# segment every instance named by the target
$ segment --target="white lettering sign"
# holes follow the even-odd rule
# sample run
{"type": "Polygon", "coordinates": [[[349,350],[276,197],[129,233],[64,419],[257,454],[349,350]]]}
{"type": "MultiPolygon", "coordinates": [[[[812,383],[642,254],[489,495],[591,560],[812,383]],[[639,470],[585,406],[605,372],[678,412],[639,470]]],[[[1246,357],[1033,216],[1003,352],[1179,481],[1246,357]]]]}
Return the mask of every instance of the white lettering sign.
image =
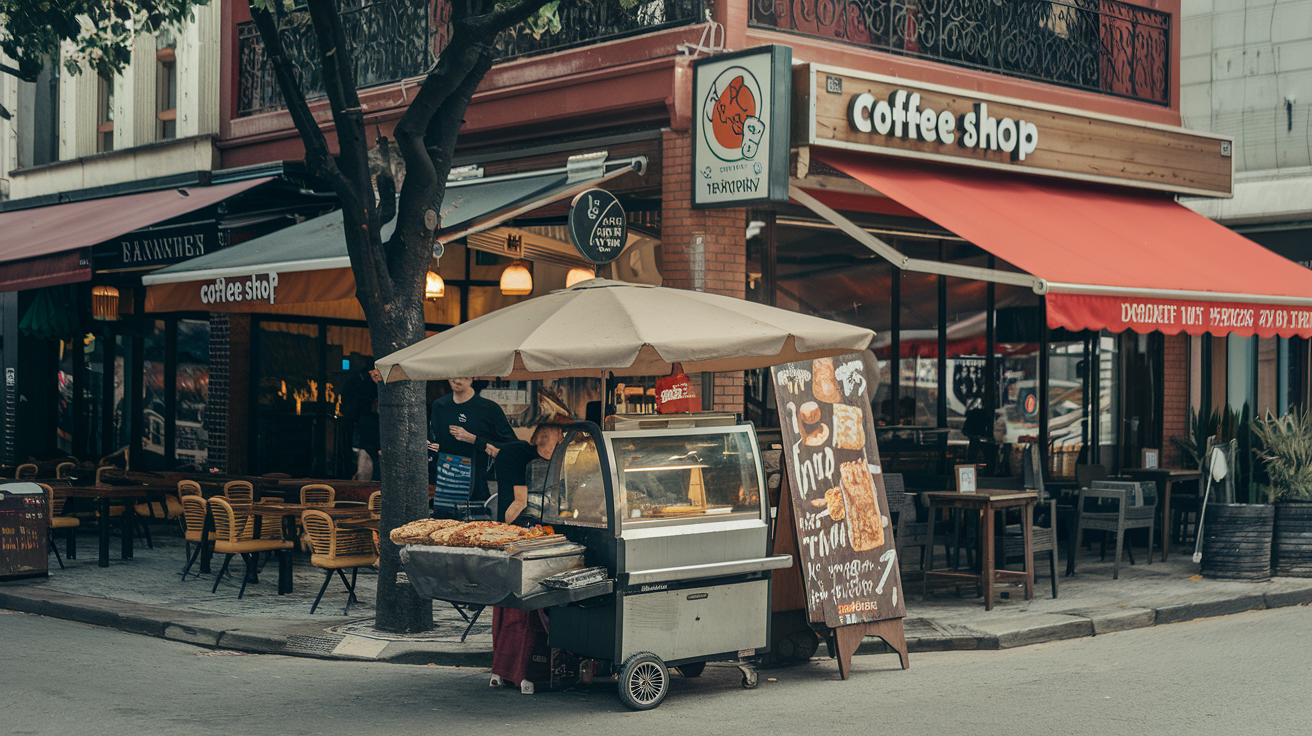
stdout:
{"type": "Polygon", "coordinates": [[[275,303],[278,274],[273,272],[263,275],[256,275],[230,280],[221,277],[200,287],[200,295],[202,303],[207,304],[266,301],[270,304],[275,303]]]}
{"type": "Polygon", "coordinates": [[[885,100],[878,100],[867,92],[851,97],[848,107],[848,121],[851,127],[861,133],[875,133],[907,140],[922,140],[926,142],[1009,153],[1013,161],[1023,161],[1037,150],[1039,131],[1034,123],[1004,117],[1000,120],[989,115],[987,103],[976,103],[968,113],[958,116],[950,110],[935,111],[928,108],[920,109],[921,97],[920,93],[897,89],[885,100]]]}

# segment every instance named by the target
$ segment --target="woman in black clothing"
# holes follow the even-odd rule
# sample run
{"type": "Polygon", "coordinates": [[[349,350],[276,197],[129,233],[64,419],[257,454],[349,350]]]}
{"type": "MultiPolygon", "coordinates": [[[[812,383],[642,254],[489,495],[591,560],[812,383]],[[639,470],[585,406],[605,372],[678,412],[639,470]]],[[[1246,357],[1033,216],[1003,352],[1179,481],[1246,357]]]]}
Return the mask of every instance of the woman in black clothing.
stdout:
{"type": "Polygon", "coordinates": [[[546,475],[541,472],[534,474],[533,469],[535,461],[545,464],[552,456],[563,435],[560,427],[541,423],[536,429],[528,442],[516,441],[503,446],[496,458],[495,464],[498,492],[496,521],[523,526],[530,526],[541,523],[542,485],[546,475]],[[530,493],[534,502],[530,504],[530,493]]]}
{"type": "Polygon", "coordinates": [[[456,378],[449,381],[453,393],[433,401],[430,412],[429,450],[436,455],[434,514],[448,516],[464,516],[468,507],[461,508],[460,503],[480,504],[488,498],[486,474],[489,456],[495,458],[500,445],[517,440],[503,411],[495,402],[477,395],[471,378],[456,378]]]}

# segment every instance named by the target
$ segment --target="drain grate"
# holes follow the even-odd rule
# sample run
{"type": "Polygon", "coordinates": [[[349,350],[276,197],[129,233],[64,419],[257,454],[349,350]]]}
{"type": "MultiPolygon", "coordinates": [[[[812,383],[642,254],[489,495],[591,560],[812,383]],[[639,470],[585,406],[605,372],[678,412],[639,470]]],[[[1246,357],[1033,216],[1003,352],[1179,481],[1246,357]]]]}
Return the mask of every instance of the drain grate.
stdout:
{"type": "Polygon", "coordinates": [[[247,652],[232,650],[213,650],[198,653],[194,656],[202,657],[215,656],[248,656],[247,652]]]}
{"type": "Polygon", "coordinates": [[[301,635],[288,635],[286,649],[295,651],[317,653],[332,653],[339,643],[346,638],[340,635],[315,636],[301,635]]]}

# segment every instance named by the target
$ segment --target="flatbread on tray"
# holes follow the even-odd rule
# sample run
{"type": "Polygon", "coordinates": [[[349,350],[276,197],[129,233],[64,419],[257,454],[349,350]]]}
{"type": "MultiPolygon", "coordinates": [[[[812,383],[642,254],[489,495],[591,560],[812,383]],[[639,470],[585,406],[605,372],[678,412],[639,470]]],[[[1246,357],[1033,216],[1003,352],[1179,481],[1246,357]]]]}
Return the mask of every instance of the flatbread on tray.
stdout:
{"type": "Polygon", "coordinates": [[[812,388],[812,394],[816,400],[836,404],[842,401],[841,392],[835,374],[835,369],[831,358],[814,359],[812,366],[813,381],[812,388]]]}
{"type": "Polygon", "coordinates": [[[842,492],[844,497],[849,536],[855,551],[868,551],[884,546],[884,532],[881,512],[878,505],[877,494],[872,476],[865,460],[842,463],[840,467],[842,492]]]}
{"type": "Polygon", "coordinates": [[[839,449],[862,450],[865,445],[865,439],[863,425],[863,411],[860,407],[837,403],[833,405],[834,446],[839,449]]]}

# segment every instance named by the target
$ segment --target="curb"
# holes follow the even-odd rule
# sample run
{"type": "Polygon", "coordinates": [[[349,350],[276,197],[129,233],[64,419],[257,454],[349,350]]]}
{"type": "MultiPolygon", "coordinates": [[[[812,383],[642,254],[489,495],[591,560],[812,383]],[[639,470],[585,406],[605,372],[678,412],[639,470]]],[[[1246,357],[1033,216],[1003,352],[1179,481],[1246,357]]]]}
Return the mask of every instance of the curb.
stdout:
{"type": "MultiPolygon", "coordinates": [[[[61,619],[212,648],[348,661],[373,661],[399,664],[489,667],[492,653],[475,645],[450,645],[420,641],[400,641],[327,633],[327,628],[353,621],[347,618],[283,621],[189,613],[153,606],[40,589],[30,584],[0,584],[0,608],[61,619]]],[[[909,651],[915,653],[947,651],[1006,649],[1253,611],[1312,604],[1312,585],[1301,589],[1249,594],[1149,608],[1119,608],[1076,609],[1052,613],[1001,615],[983,625],[964,625],[910,617],[904,620],[909,651]]],[[[876,637],[867,637],[856,654],[892,654],[892,648],[876,637]]]]}

